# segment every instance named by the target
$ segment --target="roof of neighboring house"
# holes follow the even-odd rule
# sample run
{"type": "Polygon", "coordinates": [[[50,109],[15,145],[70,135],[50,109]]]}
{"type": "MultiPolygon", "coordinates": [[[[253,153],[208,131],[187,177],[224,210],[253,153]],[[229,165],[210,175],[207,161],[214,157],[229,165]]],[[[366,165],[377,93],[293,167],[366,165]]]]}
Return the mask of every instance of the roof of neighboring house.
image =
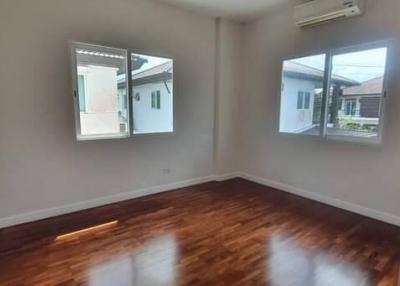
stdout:
{"type": "Polygon", "coordinates": [[[360,95],[379,95],[382,93],[383,85],[383,77],[378,77],[364,82],[359,85],[350,87],[343,89],[343,95],[345,96],[360,95]]]}
{"type": "MultiPolygon", "coordinates": [[[[158,65],[138,73],[134,73],[132,74],[133,86],[137,86],[145,84],[164,81],[172,79],[173,69],[173,63],[172,61],[168,61],[168,62],[158,65]]],[[[118,86],[120,88],[124,88],[125,86],[125,78],[121,78],[119,83],[118,86]]]]}
{"type": "Polygon", "coordinates": [[[167,61],[167,62],[151,68],[138,73],[132,75],[133,82],[133,86],[137,86],[152,83],[164,81],[172,79],[173,67],[173,62],[171,61],[167,61]]]}
{"type": "Polygon", "coordinates": [[[167,62],[143,71],[138,73],[134,73],[132,77],[133,80],[140,79],[151,76],[158,75],[156,74],[171,73],[172,75],[173,66],[172,61],[167,61],[167,62]]]}
{"type": "MultiPolygon", "coordinates": [[[[284,65],[284,74],[289,77],[308,80],[323,80],[324,76],[324,72],[323,70],[312,67],[292,61],[286,61],[284,65]]],[[[339,84],[350,86],[359,84],[359,82],[348,78],[333,74],[332,77],[332,81],[335,83],[341,83],[339,84]]]]}

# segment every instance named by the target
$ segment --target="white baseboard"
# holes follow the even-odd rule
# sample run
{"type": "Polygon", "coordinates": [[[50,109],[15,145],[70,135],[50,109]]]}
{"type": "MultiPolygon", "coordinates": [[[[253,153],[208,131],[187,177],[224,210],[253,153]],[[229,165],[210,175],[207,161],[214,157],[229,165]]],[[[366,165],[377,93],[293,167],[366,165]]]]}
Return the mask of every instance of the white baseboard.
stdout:
{"type": "Polygon", "coordinates": [[[223,175],[218,176],[212,175],[211,176],[201,177],[157,186],[148,188],[140,189],[124,193],[117,194],[98,198],[57,207],[40,210],[9,217],[1,218],[0,221],[0,229],[11,226],[43,219],[66,214],[101,206],[149,195],[177,189],[207,182],[214,181],[223,181],[225,177],[229,178],[229,176],[223,175]]]}
{"type": "Polygon", "coordinates": [[[239,177],[257,183],[279,190],[280,190],[302,197],[306,198],[326,204],[371,218],[391,224],[398,226],[400,226],[400,217],[392,214],[380,211],[356,204],[344,201],[309,191],[286,184],[260,177],[248,174],[248,173],[239,172],[239,177]]]}
{"type": "Polygon", "coordinates": [[[264,185],[296,195],[320,202],[352,212],[356,213],[395,225],[400,226],[400,217],[356,204],[329,197],[282,183],[242,172],[232,172],[232,173],[213,175],[186,180],[153,187],[135,190],[130,192],[117,194],[57,207],[40,210],[0,219],[0,229],[11,226],[43,219],[101,206],[149,195],[173,190],[198,184],[214,181],[223,181],[239,177],[250,181],[264,185]]]}
{"type": "Polygon", "coordinates": [[[219,182],[232,179],[241,177],[241,173],[239,172],[230,172],[232,173],[228,173],[222,174],[214,175],[214,180],[219,182]]]}

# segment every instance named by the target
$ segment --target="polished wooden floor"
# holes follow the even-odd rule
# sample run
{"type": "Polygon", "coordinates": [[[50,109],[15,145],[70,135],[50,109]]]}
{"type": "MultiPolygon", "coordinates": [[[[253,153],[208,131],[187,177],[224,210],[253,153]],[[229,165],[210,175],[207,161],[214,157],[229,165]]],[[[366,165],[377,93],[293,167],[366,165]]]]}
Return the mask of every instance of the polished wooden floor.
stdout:
{"type": "Polygon", "coordinates": [[[90,210],[6,229],[0,230],[0,285],[85,285],[96,286],[133,285],[137,286],[182,285],[237,285],[310,286],[397,285],[400,256],[400,229],[383,223],[278,191],[240,179],[209,183],[90,210]],[[69,233],[85,229],[81,232],[69,233]]]}

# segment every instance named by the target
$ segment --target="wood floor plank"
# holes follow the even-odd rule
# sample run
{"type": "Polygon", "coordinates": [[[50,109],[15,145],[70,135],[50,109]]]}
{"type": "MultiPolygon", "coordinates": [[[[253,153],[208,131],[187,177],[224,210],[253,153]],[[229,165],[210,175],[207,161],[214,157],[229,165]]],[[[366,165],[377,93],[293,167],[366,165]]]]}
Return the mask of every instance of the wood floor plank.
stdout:
{"type": "Polygon", "coordinates": [[[115,285],[155,286],[174,285],[211,285],[334,286],[397,286],[400,261],[400,228],[380,222],[240,179],[235,179],[224,182],[214,182],[141,198],[0,230],[0,285],[88,285],[92,286],[115,285]]]}

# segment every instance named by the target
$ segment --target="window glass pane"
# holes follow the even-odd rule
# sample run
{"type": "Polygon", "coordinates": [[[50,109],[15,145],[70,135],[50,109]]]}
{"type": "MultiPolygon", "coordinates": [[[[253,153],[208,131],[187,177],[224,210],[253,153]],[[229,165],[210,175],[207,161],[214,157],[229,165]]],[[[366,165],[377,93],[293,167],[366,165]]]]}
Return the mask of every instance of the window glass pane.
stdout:
{"type": "Polygon", "coordinates": [[[280,132],[289,133],[297,133],[313,135],[320,135],[320,130],[322,99],[323,85],[325,69],[325,54],[317,55],[284,61],[283,67],[281,99],[280,114],[280,132]]]}
{"type": "Polygon", "coordinates": [[[161,92],[159,91],[157,91],[157,109],[161,109],[161,96],[160,98],[161,92]]]}
{"type": "Polygon", "coordinates": [[[78,44],[75,48],[75,53],[77,65],[77,74],[79,106],[80,134],[78,137],[88,137],[103,138],[119,136],[127,136],[129,133],[128,126],[127,93],[125,81],[126,73],[126,52],[122,50],[83,44],[78,44]]]}
{"type": "Polygon", "coordinates": [[[155,100],[155,94],[156,93],[152,92],[151,97],[151,107],[154,108],[155,108],[156,105],[155,100]]]}
{"type": "Polygon", "coordinates": [[[380,109],[382,104],[384,79],[387,48],[372,49],[334,55],[332,59],[332,66],[331,85],[329,91],[328,105],[327,132],[328,135],[344,136],[368,138],[377,138],[379,130],[380,118],[380,109]]]}
{"type": "Polygon", "coordinates": [[[298,92],[297,107],[297,109],[302,109],[303,107],[303,103],[304,93],[302,92],[298,92]]]}
{"type": "Polygon", "coordinates": [[[86,112],[86,108],[85,99],[86,98],[85,91],[85,79],[83,75],[78,75],[78,84],[79,102],[80,112],[86,112]]]}
{"type": "Polygon", "coordinates": [[[140,95],[140,100],[133,100],[133,112],[134,134],[169,132],[173,132],[173,60],[168,58],[157,57],[138,54],[131,54],[132,60],[132,77],[133,89],[132,94],[136,95],[140,95]]]}
{"type": "Polygon", "coordinates": [[[310,107],[310,100],[311,94],[308,92],[305,93],[304,105],[304,109],[309,109],[310,107]]]}

